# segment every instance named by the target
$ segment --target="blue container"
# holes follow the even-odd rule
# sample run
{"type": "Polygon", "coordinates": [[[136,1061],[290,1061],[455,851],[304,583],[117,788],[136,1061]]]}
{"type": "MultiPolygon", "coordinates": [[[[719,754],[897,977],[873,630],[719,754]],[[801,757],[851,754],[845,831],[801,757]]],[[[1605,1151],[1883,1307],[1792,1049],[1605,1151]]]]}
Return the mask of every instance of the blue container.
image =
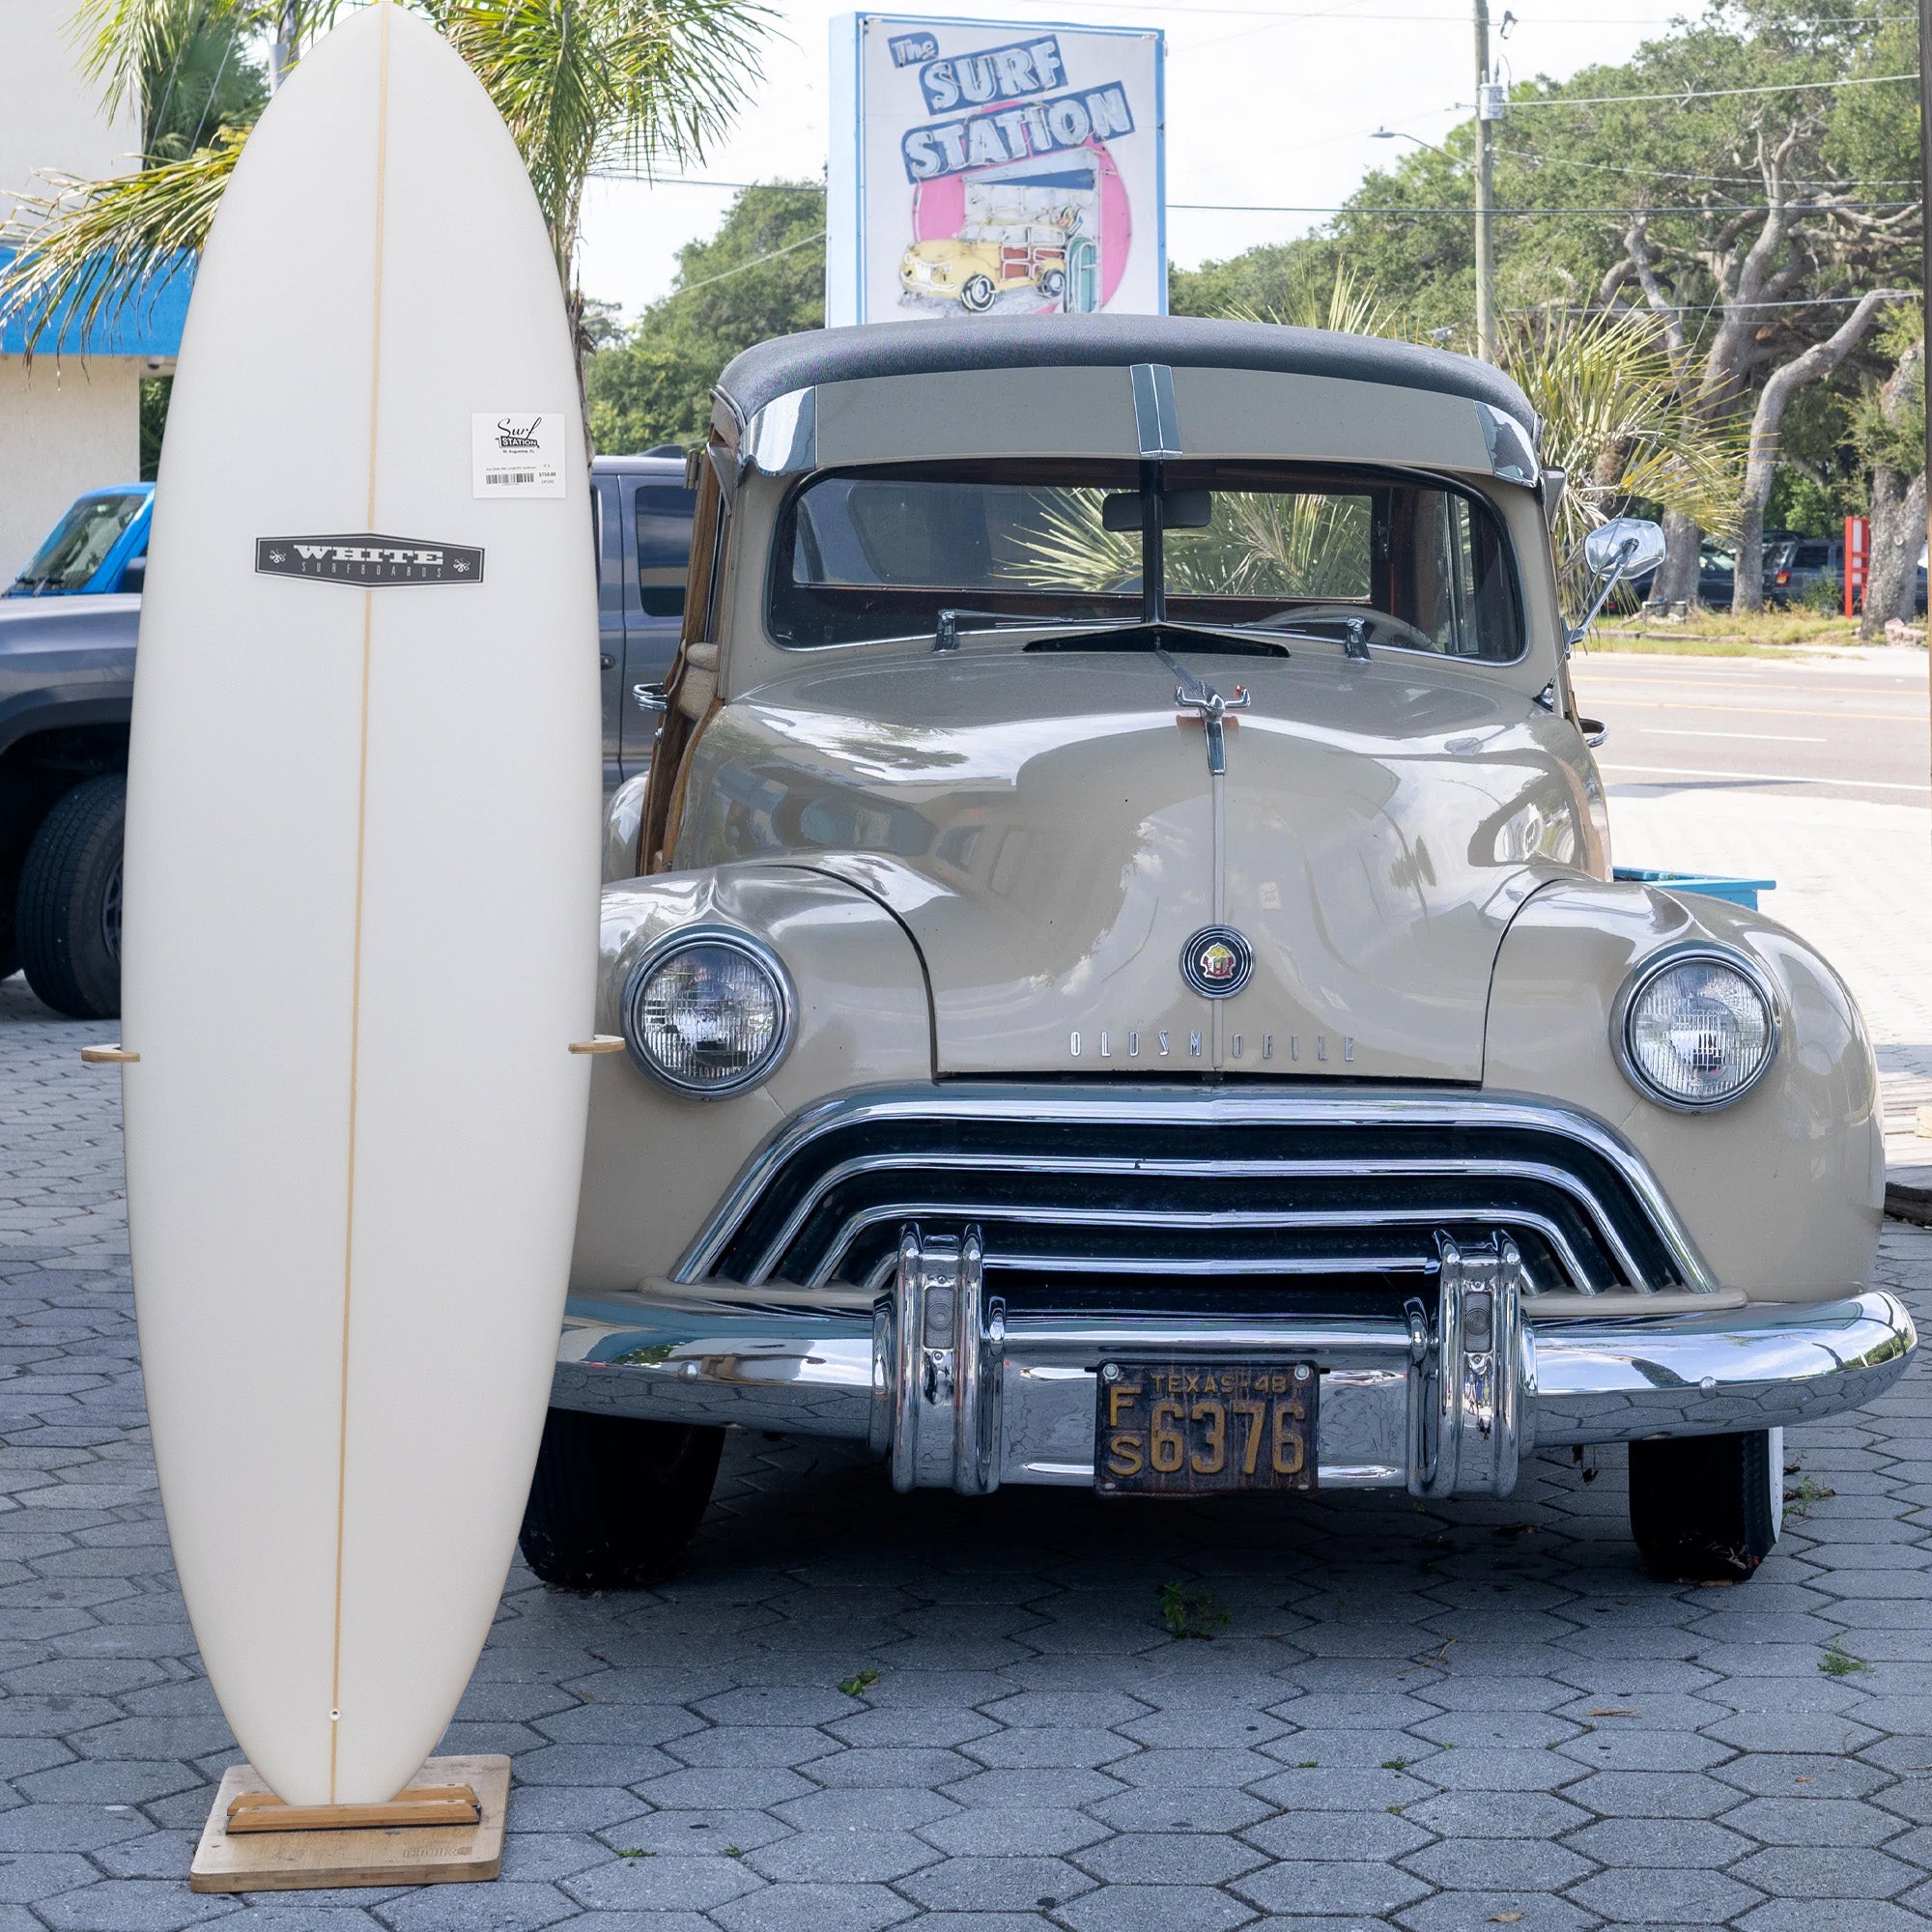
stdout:
{"type": "Polygon", "coordinates": [[[1627,867],[1615,867],[1612,874],[1617,881],[1645,883],[1664,887],[1676,892],[1708,895],[1753,910],[1758,909],[1758,894],[1776,889],[1776,881],[1772,879],[1730,878],[1666,870],[1627,867]]]}

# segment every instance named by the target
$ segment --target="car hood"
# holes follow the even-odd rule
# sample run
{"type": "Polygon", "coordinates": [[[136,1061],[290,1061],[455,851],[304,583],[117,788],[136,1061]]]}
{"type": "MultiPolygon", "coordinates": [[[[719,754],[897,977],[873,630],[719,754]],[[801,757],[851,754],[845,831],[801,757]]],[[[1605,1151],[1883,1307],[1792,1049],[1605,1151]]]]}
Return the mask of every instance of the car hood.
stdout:
{"type": "Polygon", "coordinates": [[[1214,781],[1200,719],[1176,710],[1176,673],[1151,654],[997,649],[817,664],[725,705],[698,739],[675,859],[680,867],[785,854],[848,880],[893,910],[916,941],[930,982],[939,1072],[1261,1073],[1478,1081],[1491,974],[1505,925],[1529,893],[1587,856],[1589,769],[1573,729],[1494,676],[1389,656],[1364,666],[1320,657],[1267,660],[1189,653],[1185,662],[1226,695],[1246,683],[1253,702],[1226,725],[1226,777],[1214,781]],[[1210,1000],[1190,988],[1180,964],[1191,936],[1215,923],[1234,927],[1253,949],[1253,978],[1234,996],[1210,1000]]]}

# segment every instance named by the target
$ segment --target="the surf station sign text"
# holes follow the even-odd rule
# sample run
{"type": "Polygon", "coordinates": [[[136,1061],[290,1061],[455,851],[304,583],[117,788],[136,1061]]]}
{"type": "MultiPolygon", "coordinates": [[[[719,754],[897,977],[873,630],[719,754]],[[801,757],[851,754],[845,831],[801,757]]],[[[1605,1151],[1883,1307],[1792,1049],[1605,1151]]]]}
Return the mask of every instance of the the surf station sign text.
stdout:
{"type": "Polygon", "coordinates": [[[828,217],[827,322],[1094,311],[1155,313],[1165,309],[1162,38],[1158,31],[923,19],[863,14],[832,22],[832,141],[828,217]]]}

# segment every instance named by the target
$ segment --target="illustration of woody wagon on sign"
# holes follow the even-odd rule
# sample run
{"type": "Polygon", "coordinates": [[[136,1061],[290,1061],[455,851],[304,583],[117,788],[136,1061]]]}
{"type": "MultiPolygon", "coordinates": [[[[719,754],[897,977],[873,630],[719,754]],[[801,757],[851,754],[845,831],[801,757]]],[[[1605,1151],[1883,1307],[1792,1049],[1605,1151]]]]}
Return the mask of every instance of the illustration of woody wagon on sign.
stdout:
{"type": "Polygon", "coordinates": [[[1165,310],[1160,34],[1056,28],[1046,33],[1016,23],[931,21],[859,14],[833,23],[834,129],[853,128],[849,142],[835,138],[829,181],[828,323],[1022,315],[1057,311],[1155,314],[1165,310]]]}

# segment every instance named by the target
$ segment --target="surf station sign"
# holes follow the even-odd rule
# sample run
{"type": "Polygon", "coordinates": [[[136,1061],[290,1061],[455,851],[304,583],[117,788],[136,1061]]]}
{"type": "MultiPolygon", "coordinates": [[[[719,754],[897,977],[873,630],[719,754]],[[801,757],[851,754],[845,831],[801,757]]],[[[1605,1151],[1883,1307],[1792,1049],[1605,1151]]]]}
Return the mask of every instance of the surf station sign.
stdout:
{"type": "Polygon", "coordinates": [[[1163,35],[1158,31],[855,14],[832,21],[827,310],[829,324],[1065,312],[1160,313],[1165,311],[1163,35]]]}

